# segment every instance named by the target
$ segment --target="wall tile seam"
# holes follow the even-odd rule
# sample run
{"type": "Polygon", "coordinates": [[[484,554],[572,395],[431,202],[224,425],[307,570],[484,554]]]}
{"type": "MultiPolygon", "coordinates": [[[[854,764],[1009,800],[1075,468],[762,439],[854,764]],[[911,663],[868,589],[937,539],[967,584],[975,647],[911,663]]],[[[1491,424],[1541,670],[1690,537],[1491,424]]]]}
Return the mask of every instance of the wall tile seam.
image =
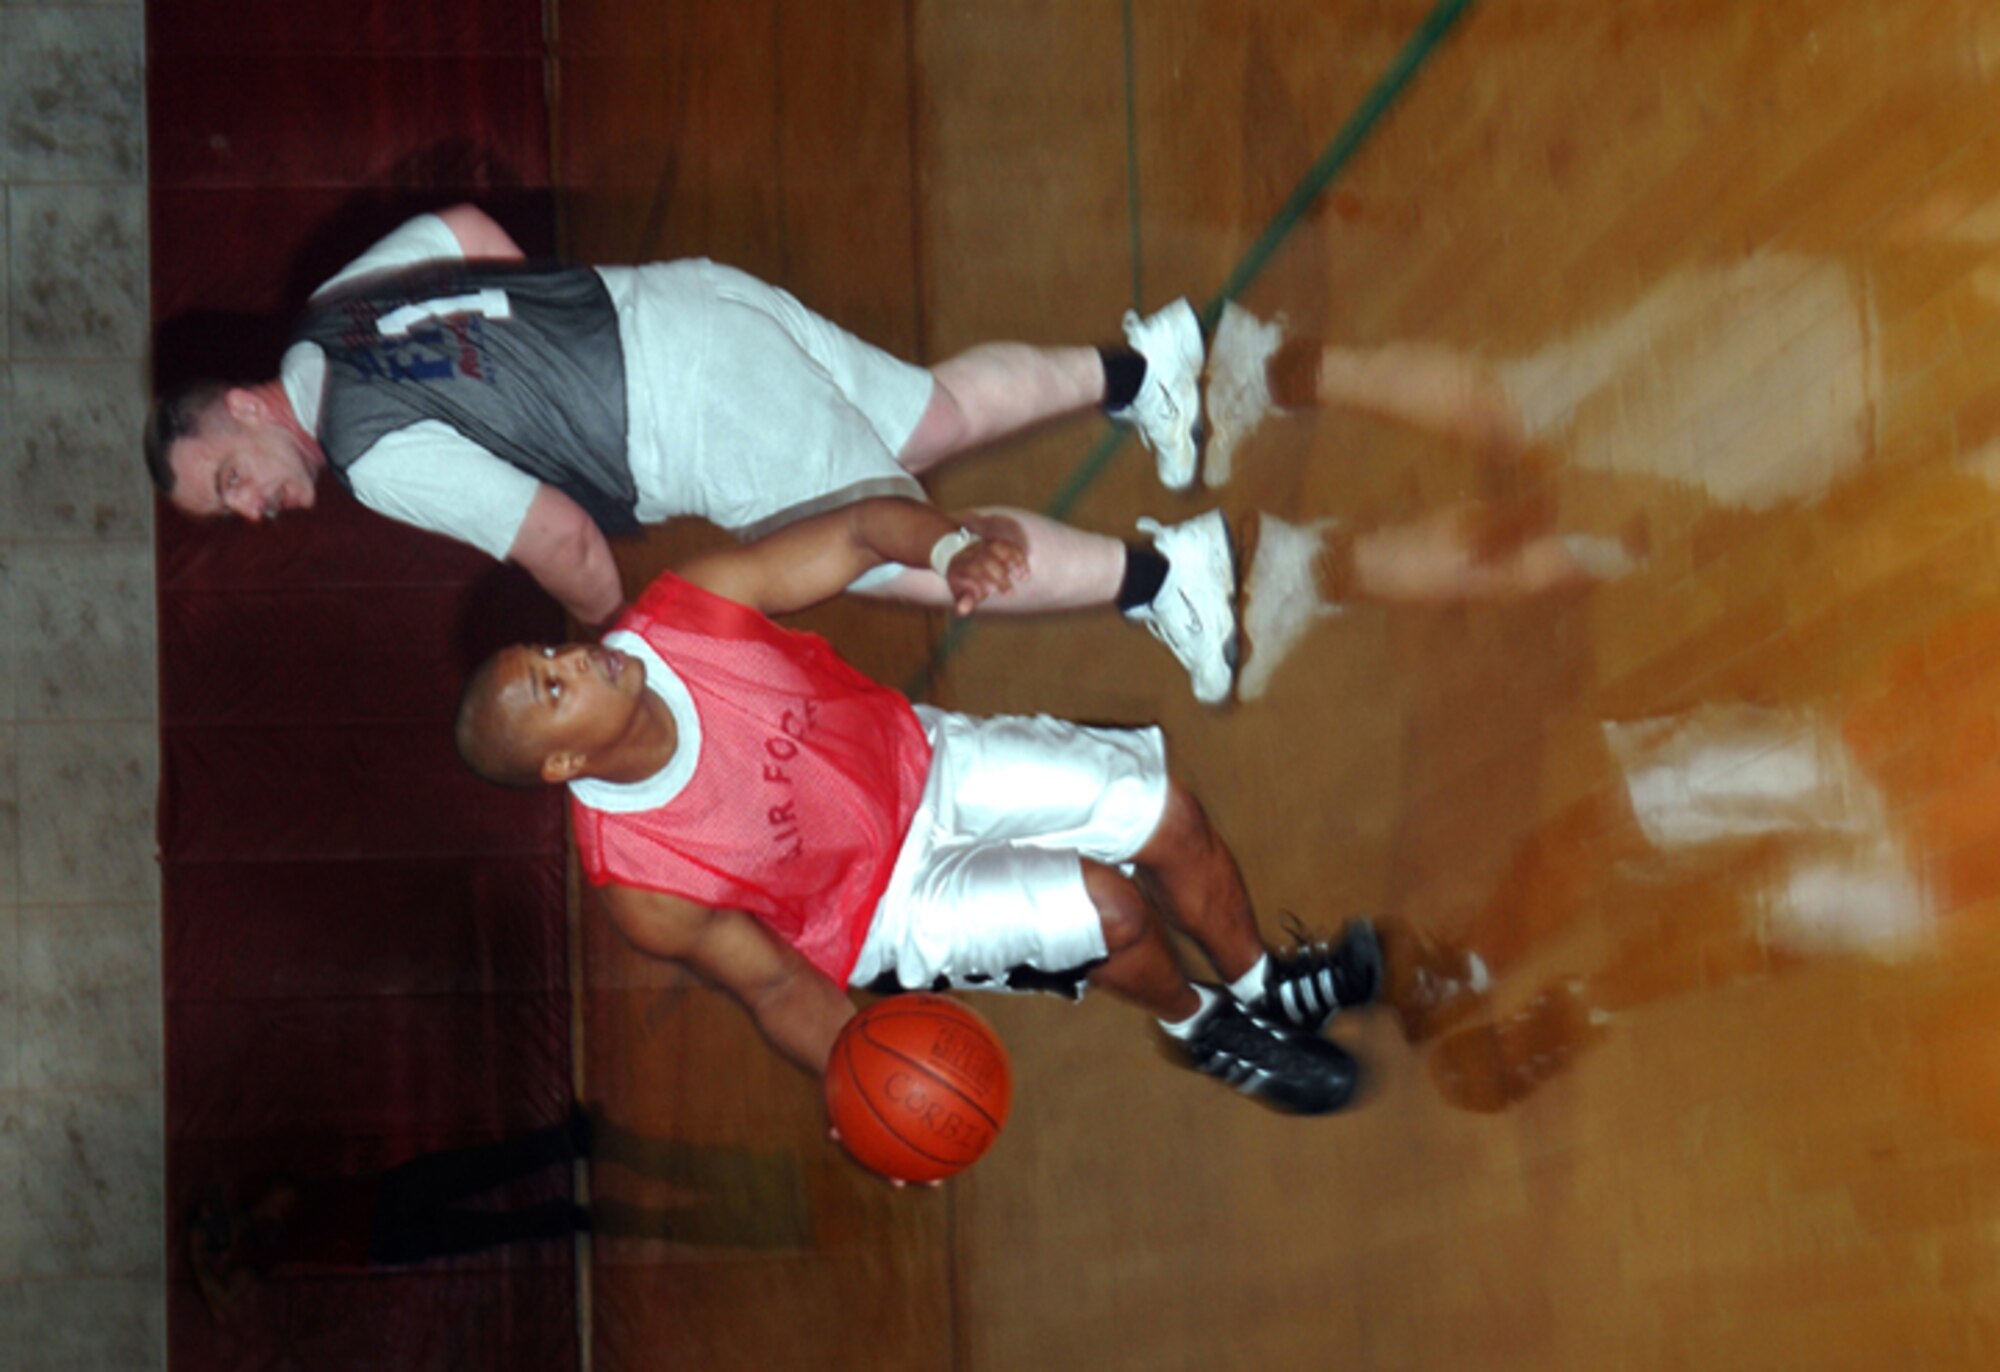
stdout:
{"type": "MultiPolygon", "coordinates": [[[[161,1084],[124,1087],[106,1087],[94,1089],[54,1089],[19,1087],[0,1087],[0,1106],[21,1098],[62,1098],[113,1099],[156,1098],[164,1111],[164,1088],[161,1084]]],[[[160,1135],[165,1138],[164,1117],[162,1113],[160,1135]]]]}
{"type": "MultiPolygon", "coordinates": [[[[27,356],[16,354],[0,354],[0,367],[22,374],[22,380],[32,380],[24,374],[32,372],[61,372],[71,368],[116,374],[133,368],[147,361],[147,354],[142,350],[115,354],[93,355],[27,356]]],[[[5,264],[0,262],[0,276],[5,276],[5,264]]]]}
{"type": "Polygon", "coordinates": [[[8,178],[0,184],[12,189],[40,190],[45,189],[144,189],[150,184],[144,167],[130,176],[94,174],[69,176],[55,175],[18,175],[8,178]]]}
{"type": "MultiPolygon", "coordinates": [[[[0,1292],[27,1286],[61,1286],[92,1282],[145,1281],[152,1284],[162,1274],[158,1270],[131,1274],[123,1273],[102,1274],[94,1272],[39,1274],[21,1273],[0,1278],[0,1292]]],[[[57,1364],[58,1368],[68,1368],[73,1364],[57,1364]]],[[[163,1301],[166,1293],[163,1287],[159,1293],[163,1301]]],[[[166,1256],[163,1251],[161,1257],[163,1264],[166,1256]]]]}
{"type": "MultiPolygon", "coordinates": [[[[80,536],[66,537],[58,533],[45,533],[37,529],[31,528],[0,540],[0,548],[32,548],[40,546],[86,546],[150,551],[156,542],[151,533],[113,536],[80,536]]],[[[4,465],[4,455],[0,455],[0,465],[4,465]]]]}
{"type": "Polygon", "coordinates": [[[153,725],[160,721],[157,713],[134,715],[56,715],[44,716],[21,712],[21,707],[17,705],[17,714],[0,722],[0,726],[10,725],[23,728],[34,727],[59,727],[153,725]]]}

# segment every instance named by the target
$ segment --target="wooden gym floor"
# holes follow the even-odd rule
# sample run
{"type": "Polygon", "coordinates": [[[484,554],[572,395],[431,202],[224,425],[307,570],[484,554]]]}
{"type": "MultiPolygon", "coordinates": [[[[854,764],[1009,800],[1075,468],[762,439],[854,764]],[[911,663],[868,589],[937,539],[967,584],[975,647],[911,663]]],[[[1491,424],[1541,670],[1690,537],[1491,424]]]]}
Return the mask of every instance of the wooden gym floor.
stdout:
{"type": "MultiPolygon", "coordinates": [[[[1105,341],[1130,303],[1210,302],[1404,53],[1410,82],[1240,290],[1243,304],[1345,348],[1398,345],[1497,394],[1534,444],[1528,463],[1500,468],[1444,438],[1341,409],[1268,421],[1219,491],[1167,496],[1132,442],[1090,469],[1104,426],[1082,421],[949,473],[941,502],[1069,503],[1073,521],[1110,532],[1219,503],[1237,520],[1398,520],[1477,494],[1546,497],[1562,527],[1640,551],[1643,562],[1593,593],[1504,608],[1325,615],[1251,702],[1206,714],[1156,644],[1104,618],[983,627],[950,643],[934,696],[957,707],[1165,723],[1178,761],[1236,847],[1274,936],[1285,911],[1321,928],[1370,911],[1395,933],[1403,1004],[1336,1027],[1373,1070],[1372,1094],[1345,1118],[1277,1119],[1158,1059],[1140,1020],[1118,1005],[982,1001],[1016,1058],[1017,1112],[993,1155],[939,1193],[895,1193],[852,1172],[824,1144],[813,1086],[771,1062],[735,1013],[623,952],[591,916],[581,922],[587,1089],[615,1118],[685,1149],[677,1181],[599,1166],[598,1194],[667,1198],[708,1219],[664,1240],[598,1240],[588,1315],[598,1369],[1740,1368],[1989,1368],[2000,1364],[2000,693],[2000,11],[1981,0],[1481,0],[1427,53],[1405,47],[1434,11],[1422,1],[1009,0],[716,3],[564,0],[556,16],[566,250],[586,261],[710,254],[766,276],[886,348],[932,361],[978,340],[1105,341]],[[1471,953],[1492,984],[1427,1011],[1417,996],[1471,953]]],[[[816,621],[872,671],[910,681],[939,626],[851,606],[816,621]]],[[[631,553],[635,580],[685,546],[680,533],[631,553]]]]}

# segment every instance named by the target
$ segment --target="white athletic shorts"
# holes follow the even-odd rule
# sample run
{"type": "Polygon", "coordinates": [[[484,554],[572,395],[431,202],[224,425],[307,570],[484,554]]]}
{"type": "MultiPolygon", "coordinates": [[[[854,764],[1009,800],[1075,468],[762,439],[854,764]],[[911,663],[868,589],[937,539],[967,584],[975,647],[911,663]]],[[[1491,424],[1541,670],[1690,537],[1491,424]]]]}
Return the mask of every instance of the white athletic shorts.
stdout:
{"type": "Polygon", "coordinates": [[[854,971],[850,984],[871,988],[1040,990],[1079,995],[1084,972],[1107,955],[1100,918],[1084,886],[1081,858],[1122,865],[1146,845],[1162,818],[1169,790],[1164,740],[1158,728],[1094,728],[1041,716],[969,717],[918,705],[916,709],[935,750],[923,796],[854,971]]]}
{"type": "Polygon", "coordinates": [[[924,499],[923,489],[896,460],[931,401],[932,374],[857,339],[809,310],[788,293],[720,263],[690,260],[600,270],[618,312],[625,361],[631,463],[640,494],[636,515],[642,524],[695,513],[746,539],[856,499],[887,494],[924,499]]]}

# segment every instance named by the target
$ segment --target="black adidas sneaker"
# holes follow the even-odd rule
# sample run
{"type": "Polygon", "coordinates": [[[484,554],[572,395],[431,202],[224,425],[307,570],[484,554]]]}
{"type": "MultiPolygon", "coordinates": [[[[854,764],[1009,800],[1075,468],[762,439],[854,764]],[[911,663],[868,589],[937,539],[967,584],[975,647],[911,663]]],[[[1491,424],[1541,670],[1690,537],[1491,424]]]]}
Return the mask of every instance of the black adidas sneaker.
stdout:
{"type": "Polygon", "coordinates": [[[1383,983],[1383,959],[1379,940],[1372,922],[1359,919],[1348,922],[1336,944],[1307,938],[1297,927],[1292,930],[1295,945],[1287,952],[1270,954],[1263,994],[1249,1008],[1266,1018],[1317,1034],[1341,1009],[1358,1007],[1376,1000],[1383,983]]]}
{"type": "Polygon", "coordinates": [[[1352,1100],[1361,1078],[1359,1063],[1336,1043],[1263,1021],[1218,988],[1211,1006],[1187,1039],[1171,1041],[1188,1065],[1277,1110],[1299,1115],[1321,1115],[1339,1111],[1352,1100]]]}

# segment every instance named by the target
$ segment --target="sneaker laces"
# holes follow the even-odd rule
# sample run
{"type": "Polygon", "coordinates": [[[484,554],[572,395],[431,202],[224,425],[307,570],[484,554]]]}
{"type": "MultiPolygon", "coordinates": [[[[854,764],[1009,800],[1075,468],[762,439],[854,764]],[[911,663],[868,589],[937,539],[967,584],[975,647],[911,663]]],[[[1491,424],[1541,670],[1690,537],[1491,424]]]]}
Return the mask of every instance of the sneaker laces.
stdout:
{"type": "Polygon", "coordinates": [[[1294,1026],[1318,1028],[1326,1023],[1341,1007],[1336,974],[1337,947],[1310,931],[1296,915],[1286,911],[1283,926],[1292,948],[1273,957],[1270,983],[1262,1002],[1294,1026]]]}
{"type": "Polygon", "coordinates": [[[1345,956],[1354,927],[1350,925],[1337,940],[1328,940],[1310,929],[1289,910],[1283,915],[1283,928],[1292,945],[1290,949],[1272,956],[1271,986],[1264,999],[1292,1025],[1318,1031],[1341,1010],[1370,1002],[1379,991],[1379,984],[1354,984],[1364,978],[1379,983],[1379,968],[1349,965],[1353,961],[1345,956]]]}

